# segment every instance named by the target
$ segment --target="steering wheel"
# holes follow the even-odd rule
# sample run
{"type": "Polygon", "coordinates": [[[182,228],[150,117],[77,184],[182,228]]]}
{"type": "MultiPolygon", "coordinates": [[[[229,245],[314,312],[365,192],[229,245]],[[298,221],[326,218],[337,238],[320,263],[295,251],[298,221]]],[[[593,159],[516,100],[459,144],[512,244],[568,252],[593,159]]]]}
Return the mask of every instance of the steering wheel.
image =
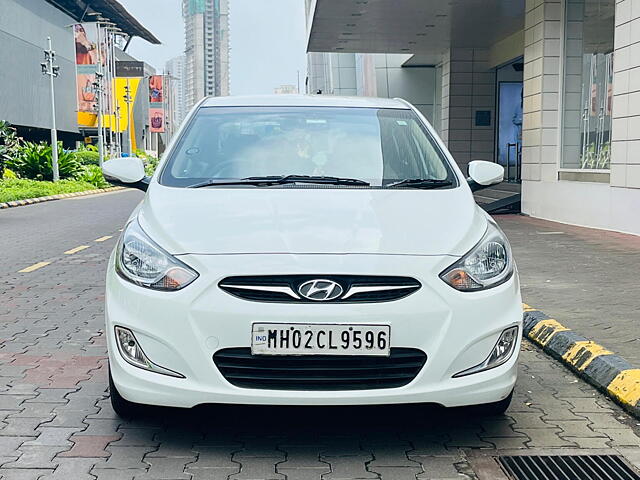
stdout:
{"type": "Polygon", "coordinates": [[[216,169],[210,175],[211,178],[225,178],[222,173],[231,166],[236,166],[247,163],[249,162],[246,158],[237,159],[239,158],[234,158],[234,159],[221,162],[216,165],[216,169]]]}

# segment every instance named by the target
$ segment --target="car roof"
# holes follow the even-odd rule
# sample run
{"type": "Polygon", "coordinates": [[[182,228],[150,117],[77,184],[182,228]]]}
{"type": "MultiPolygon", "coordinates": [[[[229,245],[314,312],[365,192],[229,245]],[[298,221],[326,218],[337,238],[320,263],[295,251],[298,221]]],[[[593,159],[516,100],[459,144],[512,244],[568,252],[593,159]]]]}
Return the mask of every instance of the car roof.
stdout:
{"type": "Polygon", "coordinates": [[[209,97],[203,100],[202,107],[271,106],[329,107],[362,108],[397,109],[409,109],[408,105],[399,99],[378,98],[368,97],[354,97],[323,95],[295,95],[283,94],[281,95],[241,96],[209,97]]]}

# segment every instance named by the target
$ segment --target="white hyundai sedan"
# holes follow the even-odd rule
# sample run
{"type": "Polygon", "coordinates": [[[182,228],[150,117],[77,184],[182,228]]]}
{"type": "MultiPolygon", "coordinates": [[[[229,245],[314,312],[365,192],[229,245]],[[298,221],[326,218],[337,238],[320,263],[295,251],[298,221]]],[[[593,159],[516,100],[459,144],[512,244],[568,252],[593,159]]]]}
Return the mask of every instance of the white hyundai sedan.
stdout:
{"type": "Polygon", "coordinates": [[[432,127],[416,108],[402,100],[303,96],[209,98],[194,107],[151,178],[145,177],[141,159],[118,158],[104,163],[104,173],[113,183],[145,189],[147,195],[131,216],[109,261],[106,291],[106,332],[109,350],[111,400],[116,413],[130,417],[142,404],[190,408],[200,404],[341,405],[432,403],[449,407],[479,405],[487,413],[501,413],[508,407],[515,384],[522,327],[522,308],[518,276],[508,240],[491,218],[475,204],[472,191],[503,181],[503,168],[481,160],[469,164],[469,179],[464,176],[432,127]]]}

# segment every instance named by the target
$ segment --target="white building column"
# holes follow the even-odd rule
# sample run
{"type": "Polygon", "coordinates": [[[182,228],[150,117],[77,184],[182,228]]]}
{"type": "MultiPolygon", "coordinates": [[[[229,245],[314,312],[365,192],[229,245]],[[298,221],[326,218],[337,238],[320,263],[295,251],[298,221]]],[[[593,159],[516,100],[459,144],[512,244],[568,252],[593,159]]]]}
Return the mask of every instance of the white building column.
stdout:
{"type": "MultiPolygon", "coordinates": [[[[576,0],[527,0],[525,26],[524,107],[522,185],[522,212],[531,216],[578,225],[640,234],[640,97],[640,0],[615,0],[615,30],[611,32],[613,55],[613,104],[611,132],[611,166],[599,169],[584,167],[585,155],[585,122],[594,120],[593,108],[608,108],[592,104],[596,94],[599,102],[607,93],[597,92],[583,72],[590,51],[584,48],[585,36],[606,41],[606,31],[588,30],[583,26],[585,16],[584,3],[576,0]],[[559,73],[565,74],[562,83],[559,73]],[[566,55],[566,63],[561,55],[566,55]]],[[[606,29],[609,16],[602,16],[602,26],[606,29]]],[[[598,55],[608,55],[606,48],[601,48],[598,55]]],[[[606,80],[599,79],[599,90],[606,80]]]]}
{"type": "Polygon", "coordinates": [[[560,87],[561,17],[561,2],[557,0],[526,0],[525,32],[524,79],[523,151],[522,156],[523,208],[526,214],[529,207],[526,196],[527,187],[530,182],[556,181],[560,155],[560,104],[561,98],[560,87]]]}
{"type": "MultiPolygon", "coordinates": [[[[618,0],[616,5],[614,69],[614,92],[612,138],[611,185],[616,189],[640,189],[640,0],[618,0]]],[[[618,191],[620,196],[627,196],[632,192],[618,191]]],[[[640,192],[636,192],[636,203],[640,203],[640,192]]]]}
{"type": "MultiPolygon", "coordinates": [[[[442,78],[441,94],[442,98],[441,119],[442,125],[440,130],[442,139],[446,143],[459,166],[466,173],[468,163],[473,160],[495,161],[495,142],[496,116],[495,106],[496,76],[495,70],[488,67],[489,49],[452,48],[445,57],[441,66],[442,78]],[[488,112],[488,125],[476,122],[478,112],[488,112]]],[[[479,115],[486,120],[486,115],[479,115]]]]}

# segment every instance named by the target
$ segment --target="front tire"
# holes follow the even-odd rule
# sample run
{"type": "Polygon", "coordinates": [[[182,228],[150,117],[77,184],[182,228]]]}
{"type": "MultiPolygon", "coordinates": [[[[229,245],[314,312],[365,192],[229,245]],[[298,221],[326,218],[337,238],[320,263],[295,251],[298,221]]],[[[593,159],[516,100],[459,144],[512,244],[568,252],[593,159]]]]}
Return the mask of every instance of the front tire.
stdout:
{"type": "Polygon", "coordinates": [[[492,403],[487,404],[477,405],[475,408],[480,415],[485,416],[499,416],[504,415],[510,404],[512,400],[514,391],[510,391],[512,392],[504,399],[500,401],[492,403]]]}
{"type": "Polygon", "coordinates": [[[136,416],[140,411],[141,405],[131,402],[122,397],[115,386],[110,370],[109,371],[109,387],[111,404],[113,409],[118,416],[122,418],[131,418],[136,416]]]}

